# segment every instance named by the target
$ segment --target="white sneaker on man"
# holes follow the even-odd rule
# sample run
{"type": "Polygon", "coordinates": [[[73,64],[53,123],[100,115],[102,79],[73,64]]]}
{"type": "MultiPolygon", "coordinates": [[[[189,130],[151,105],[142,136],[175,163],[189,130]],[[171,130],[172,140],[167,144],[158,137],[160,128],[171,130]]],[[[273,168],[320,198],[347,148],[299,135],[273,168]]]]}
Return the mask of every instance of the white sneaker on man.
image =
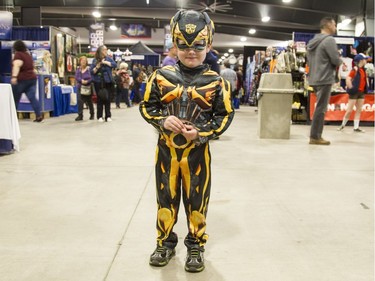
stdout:
{"type": "Polygon", "coordinates": [[[112,122],[112,120],[109,116],[106,120],[108,122],[112,122]]]}
{"type": "Polygon", "coordinates": [[[104,122],[104,119],[102,117],[98,119],[98,122],[104,122]]]}

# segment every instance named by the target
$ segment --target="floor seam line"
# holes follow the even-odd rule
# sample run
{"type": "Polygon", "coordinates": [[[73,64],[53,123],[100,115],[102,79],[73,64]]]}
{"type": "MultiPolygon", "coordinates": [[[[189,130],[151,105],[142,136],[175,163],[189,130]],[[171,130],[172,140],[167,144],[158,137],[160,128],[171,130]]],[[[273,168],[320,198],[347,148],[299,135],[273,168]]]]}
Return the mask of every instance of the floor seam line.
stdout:
{"type": "Polygon", "coordinates": [[[119,242],[118,243],[117,248],[115,252],[111,262],[109,266],[103,279],[103,281],[106,281],[114,263],[117,257],[121,247],[123,243],[123,241],[126,235],[130,225],[132,222],[136,212],[145,193],[147,187],[150,181],[153,171],[151,171],[147,180],[144,188],[141,195],[133,212],[127,225],[126,226],[122,236],[119,242]]]}

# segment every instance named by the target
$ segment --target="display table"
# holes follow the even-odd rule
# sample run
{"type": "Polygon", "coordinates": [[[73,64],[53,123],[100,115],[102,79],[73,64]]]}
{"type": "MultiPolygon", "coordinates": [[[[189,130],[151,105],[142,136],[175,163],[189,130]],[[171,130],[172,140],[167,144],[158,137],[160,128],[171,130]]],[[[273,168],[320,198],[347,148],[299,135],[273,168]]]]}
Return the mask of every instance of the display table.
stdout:
{"type": "Polygon", "coordinates": [[[54,105],[53,114],[54,117],[71,113],[77,113],[78,111],[78,105],[71,105],[71,94],[75,92],[73,87],[72,86],[64,85],[59,85],[57,86],[53,86],[54,105]]]}
{"type": "MultiPolygon", "coordinates": [[[[346,111],[349,98],[349,96],[347,93],[333,92],[331,95],[330,99],[325,116],[325,121],[342,121],[346,111]]],[[[366,94],[365,97],[360,118],[360,121],[374,121],[374,93],[370,94],[366,94]]],[[[309,96],[309,115],[311,121],[315,110],[316,100],[316,95],[312,92],[309,96]]],[[[353,120],[355,112],[354,109],[349,120],[353,120]]]]}
{"type": "Polygon", "coordinates": [[[17,115],[13,95],[12,89],[10,84],[4,84],[0,83],[0,154],[6,154],[10,153],[14,150],[19,151],[19,140],[21,137],[17,115]]]}

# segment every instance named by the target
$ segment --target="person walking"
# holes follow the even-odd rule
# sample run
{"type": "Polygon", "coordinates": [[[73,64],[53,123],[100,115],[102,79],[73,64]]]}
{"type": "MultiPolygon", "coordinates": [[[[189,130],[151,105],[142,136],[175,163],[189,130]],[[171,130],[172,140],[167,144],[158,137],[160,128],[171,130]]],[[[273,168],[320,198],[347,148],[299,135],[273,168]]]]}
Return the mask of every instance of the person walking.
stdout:
{"type": "Polygon", "coordinates": [[[128,64],[125,62],[121,62],[119,68],[119,69],[116,73],[115,79],[117,84],[116,90],[117,90],[116,98],[115,103],[116,101],[116,108],[120,108],[120,103],[123,98],[127,107],[131,107],[131,105],[129,99],[129,92],[130,86],[133,82],[131,77],[128,72],[128,64]]]}
{"type": "Polygon", "coordinates": [[[83,121],[83,105],[86,103],[88,106],[90,114],[90,120],[94,120],[94,108],[92,100],[92,86],[91,84],[92,80],[90,71],[90,67],[88,65],[87,56],[81,56],[79,60],[79,66],[76,71],[75,76],[77,88],[78,100],[78,115],[75,121],[83,121]]]}
{"type": "Polygon", "coordinates": [[[156,151],[156,164],[155,168],[157,200],[157,245],[155,251],[151,254],[149,262],[150,266],[165,266],[175,254],[175,250],[178,240],[178,236],[173,230],[178,218],[179,205],[182,197],[188,226],[188,232],[183,242],[188,250],[184,269],[189,272],[201,272],[205,267],[203,254],[208,237],[206,230],[206,221],[211,185],[211,161],[209,141],[227,130],[234,116],[230,92],[230,83],[225,80],[203,63],[212,41],[214,25],[207,14],[188,10],[178,12],[171,20],[171,30],[173,42],[177,48],[177,54],[179,61],[173,67],[167,66],[157,70],[150,77],[147,84],[144,98],[139,107],[141,115],[147,122],[157,129],[159,136],[156,151]]]}
{"type": "Polygon", "coordinates": [[[95,91],[97,95],[97,118],[99,122],[111,122],[111,98],[110,94],[113,88],[113,82],[112,69],[117,67],[116,62],[112,58],[107,55],[107,46],[103,45],[99,46],[95,54],[95,57],[91,65],[90,70],[94,84],[95,91]],[[105,98],[100,97],[98,94],[100,89],[105,88],[107,91],[108,96],[105,98]],[[105,111],[105,119],[103,119],[103,106],[105,111]]]}
{"type": "Polygon", "coordinates": [[[355,65],[348,75],[346,79],[346,88],[349,95],[349,100],[346,112],[341,125],[337,130],[342,131],[346,125],[355,106],[356,106],[356,111],[354,117],[354,132],[364,132],[366,131],[360,128],[359,129],[360,117],[362,111],[362,107],[364,103],[364,96],[367,92],[367,80],[366,71],[364,67],[370,57],[361,53],[356,55],[353,60],[355,65]]]}
{"type": "Polygon", "coordinates": [[[335,71],[342,62],[340,58],[338,49],[335,41],[332,35],[336,34],[336,23],[334,19],[329,17],[325,17],[320,22],[320,27],[321,33],[315,35],[313,39],[310,40],[307,46],[307,54],[308,64],[310,68],[308,80],[310,86],[312,86],[317,97],[316,106],[312,120],[310,131],[310,140],[309,144],[318,145],[330,145],[330,141],[324,139],[322,136],[324,125],[325,114],[327,110],[327,106],[330,98],[332,85],[335,81],[335,71]]]}
{"type": "Polygon", "coordinates": [[[234,97],[235,97],[237,85],[237,74],[230,66],[229,60],[228,59],[224,61],[224,69],[220,71],[220,76],[230,82],[231,86],[231,93],[232,101],[234,97]]]}
{"type": "Polygon", "coordinates": [[[44,118],[41,112],[41,107],[39,102],[36,97],[37,76],[34,70],[34,65],[32,57],[30,53],[29,53],[25,44],[22,40],[16,40],[13,45],[14,55],[12,63],[12,67],[11,82],[14,99],[16,108],[17,110],[23,92],[27,97],[30,102],[36,116],[35,122],[42,122],[44,118]]]}

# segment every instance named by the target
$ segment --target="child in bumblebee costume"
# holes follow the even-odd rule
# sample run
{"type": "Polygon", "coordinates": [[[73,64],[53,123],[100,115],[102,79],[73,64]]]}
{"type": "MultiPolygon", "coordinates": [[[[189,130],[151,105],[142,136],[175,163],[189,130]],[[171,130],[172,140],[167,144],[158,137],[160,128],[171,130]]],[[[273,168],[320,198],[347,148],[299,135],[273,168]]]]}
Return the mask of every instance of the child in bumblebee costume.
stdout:
{"type": "Polygon", "coordinates": [[[158,130],[159,136],[156,152],[156,167],[155,167],[158,209],[157,214],[157,246],[150,258],[150,266],[165,266],[175,254],[175,248],[177,244],[177,234],[173,232],[173,228],[177,221],[180,201],[182,197],[187,219],[188,233],[184,242],[187,248],[187,256],[185,266],[185,270],[189,272],[201,272],[204,268],[203,252],[208,236],[205,232],[206,228],[206,218],[210,194],[211,178],[211,159],[208,141],[222,134],[230,125],[234,115],[230,95],[231,91],[229,82],[224,80],[215,72],[210,70],[208,65],[202,64],[210,47],[214,30],[214,26],[207,14],[194,11],[179,11],[171,20],[171,30],[173,42],[178,51],[179,62],[173,66],[166,66],[155,71],[150,77],[146,86],[144,100],[140,105],[140,112],[143,118],[158,130]]]}

